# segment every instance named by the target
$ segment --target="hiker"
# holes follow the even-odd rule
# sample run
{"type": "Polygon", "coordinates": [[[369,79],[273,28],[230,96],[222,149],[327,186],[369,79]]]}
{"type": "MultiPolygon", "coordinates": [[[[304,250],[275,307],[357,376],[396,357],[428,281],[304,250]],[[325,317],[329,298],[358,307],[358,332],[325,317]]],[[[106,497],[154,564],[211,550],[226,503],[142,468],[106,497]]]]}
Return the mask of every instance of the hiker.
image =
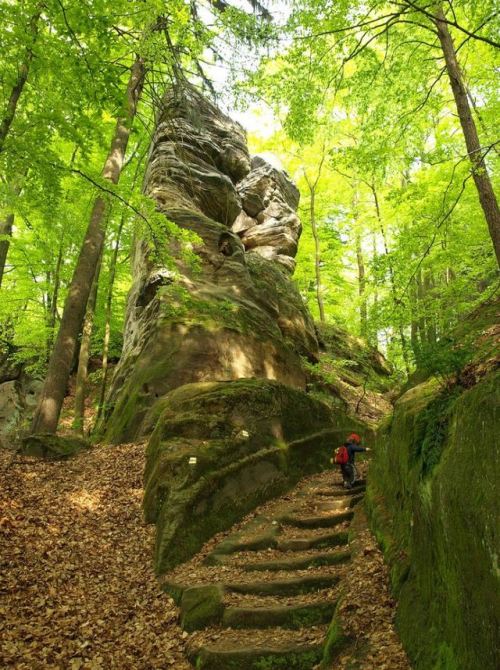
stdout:
{"type": "Polygon", "coordinates": [[[370,450],[361,446],[360,447],[361,440],[360,436],[355,433],[351,433],[347,438],[345,443],[337,449],[335,456],[334,462],[340,465],[343,478],[344,488],[351,489],[354,483],[359,479],[356,467],[355,466],[355,454],[359,452],[365,452],[370,450]]]}

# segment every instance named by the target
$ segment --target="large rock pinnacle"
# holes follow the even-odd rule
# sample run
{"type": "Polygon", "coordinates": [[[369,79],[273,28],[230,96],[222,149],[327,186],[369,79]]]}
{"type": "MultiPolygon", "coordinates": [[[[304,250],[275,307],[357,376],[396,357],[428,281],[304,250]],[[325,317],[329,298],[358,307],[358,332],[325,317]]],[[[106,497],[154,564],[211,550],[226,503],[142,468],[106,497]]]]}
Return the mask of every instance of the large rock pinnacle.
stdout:
{"type": "Polygon", "coordinates": [[[130,440],[152,431],[163,396],[184,383],[255,378],[273,379],[300,390],[306,384],[300,356],[315,359],[318,346],[312,320],[291,279],[301,226],[296,213],[300,194],[286,174],[259,158],[250,159],[244,129],[225,115],[191,86],[167,93],[159,109],[144,182],[144,192],[156,202],[157,209],[180,228],[195,232],[200,240],[193,245],[200,260],[197,268],[185,262],[176,240],[165,240],[153,250],[149,241],[137,238],[134,256],[133,285],[129,295],[123,353],[109,393],[106,420],[108,440],[130,440]]]}

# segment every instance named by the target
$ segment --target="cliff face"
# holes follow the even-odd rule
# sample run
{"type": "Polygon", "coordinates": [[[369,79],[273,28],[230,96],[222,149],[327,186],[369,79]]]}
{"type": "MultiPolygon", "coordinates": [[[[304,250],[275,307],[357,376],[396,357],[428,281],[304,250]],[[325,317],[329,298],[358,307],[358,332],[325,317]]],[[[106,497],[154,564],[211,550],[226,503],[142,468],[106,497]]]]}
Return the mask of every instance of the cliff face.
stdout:
{"type": "Polygon", "coordinates": [[[277,380],[297,389],[305,388],[305,377],[300,361],[300,355],[316,359],[318,346],[312,320],[290,278],[301,228],[295,212],[299,199],[299,192],[286,174],[275,169],[259,158],[250,159],[243,130],[192,88],[165,95],[152,142],[145,181],[145,192],[156,202],[158,210],[180,227],[194,232],[200,237],[194,248],[200,260],[200,268],[190,267],[175,250],[175,242],[168,243],[168,251],[177,258],[167,264],[161,262],[162,249],[153,249],[142,240],[137,240],[134,259],[133,284],[128,303],[123,354],[109,393],[106,436],[109,441],[131,440],[150,432],[155,420],[155,406],[166,393],[186,383],[254,377],[277,380]]]}
{"type": "Polygon", "coordinates": [[[391,567],[393,587],[398,598],[397,622],[402,640],[417,670],[469,670],[498,668],[499,631],[498,592],[500,542],[498,534],[498,458],[500,419],[499,324],[497,303],[485,306],[460,327],[469,331],[458,336],[472,339],[474,358],[454,380],[430,379],[407,391],[396,403],[394,415],[379,432],[374,461],[371,466],[367,498],[373,526],[391,567]]]}

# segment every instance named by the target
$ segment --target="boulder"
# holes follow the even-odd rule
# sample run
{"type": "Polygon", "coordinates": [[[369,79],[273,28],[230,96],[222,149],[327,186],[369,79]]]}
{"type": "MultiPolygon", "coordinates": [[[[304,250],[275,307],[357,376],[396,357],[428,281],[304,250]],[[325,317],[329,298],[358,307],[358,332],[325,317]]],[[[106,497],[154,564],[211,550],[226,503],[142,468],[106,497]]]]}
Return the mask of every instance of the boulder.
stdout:
{"type": "Polygon", "coordinates": [[[23,365],[15,362],[11,356],[0,356],[0,448],[17,449],[20,435],[27,430],[36,407],[38,396],[42,386],[42,381],[26,372],[23,365]]]}
{"type": "Polygon", "coordinates": [[[90,443],[86,440],[77,436],[68,436],[49,434],[33,434],[27,436],[22,439],[20,451],[21,455],[32,456],[55,460],[65,459],[77,454],[82,450],[90,448],[90,443]]]}

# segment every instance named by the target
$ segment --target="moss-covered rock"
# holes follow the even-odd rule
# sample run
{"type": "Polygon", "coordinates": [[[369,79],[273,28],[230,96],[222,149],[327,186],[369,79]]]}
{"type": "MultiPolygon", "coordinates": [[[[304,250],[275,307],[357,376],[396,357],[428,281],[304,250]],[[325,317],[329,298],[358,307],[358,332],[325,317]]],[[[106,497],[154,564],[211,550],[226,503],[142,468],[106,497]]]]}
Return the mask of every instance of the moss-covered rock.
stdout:
{"type": "Polygon", "coordinates": [[[123,442],[150,435],[154,425],[149,419],[161,398],[176,388],[189,383],[246,378],[275,379],[294,388],[305,389],[306,377],[300,358],[317,359],[318,344],[312,319],[290,277],[301,225],[295,213],[298,203],[298,192],[287,176],[259,159],[250,162],[243,129],[190,86],[168,92],[159,108],[145,178],[145,193],[154,200],[158,211],[165,215],[170,235],[155,235],[154,247],[138,234],[134,251],[133,284],[128,299],[123,351],[111,383],[99,434],[108,442],[123,442]],[[230,226],[241,213],[253,228],[250,242],[238,224],[233,232],[230,226]],[[240,207],[257,195],[263,209],[248,216],[240,207]],[[178,239],[189,235],[197,258],[189,257],[178,239]]]}
{"type": "Polygon", "coordinates": [[[189,588],[184,591],[182,595],[180,606],[181,627],[188,632],[201,629],[220,622],[224,611],[223,600],[224,590],[221,586],[214,584],[206,584],[208,585],[194,586],[189,588]]]}
{"type": "Polygon", "coordinates": [[[156,569],[162,572],[195,553],[208,538],[231,525],[260,503],[289,489],[301,477],[330,466],[329,461],[333,449],[343,437],[345,431],[359,426],[344,414],[332,415],[328,407],[303,392],[269,380],[243,379],[232,382],[215,382],[186,385],[168,394],[162,401],[160,414],[147,448],[145,507],[146,520],[157,523],[156,569]]]}
{"type": "Polygon", "coordinates": [[[25,455],[33,456],[50,459],[62,459],[70,457],[78,453],[84,449],[90,448],[90,443],[86,440],[77,436],[65,436],[50,434],[33,434],[23,438],[19,452],[25,455]]]}
{"type": "Polygon", "coordinates": [[[350,639],[345,632],[339,612],[340,612],[340,601],[336,607],[335,611],[327,632],[324,648],[322,661],[320,667],[325,670],[327,670],[332,667],[332,664],[337,656],[349,643],[350,639]]]}
{"type": "Polygon", "coordinates": [[[393,419],[380,432],[375,459],[371,469],[367,496],[372,525],[390,563],[392,583],[399,600],[397,624],[409,656],[418,670],[493,670],[498,667],[499,631],[498,589],[499,585],[498,557],[500,550],[498,531],[498,458],[494,457],[499,445],[500,413],[500,372],[492,370],[469,389],[457,386],[445,388],[431,380],[405,393],[397,403],[393,419]]]}

